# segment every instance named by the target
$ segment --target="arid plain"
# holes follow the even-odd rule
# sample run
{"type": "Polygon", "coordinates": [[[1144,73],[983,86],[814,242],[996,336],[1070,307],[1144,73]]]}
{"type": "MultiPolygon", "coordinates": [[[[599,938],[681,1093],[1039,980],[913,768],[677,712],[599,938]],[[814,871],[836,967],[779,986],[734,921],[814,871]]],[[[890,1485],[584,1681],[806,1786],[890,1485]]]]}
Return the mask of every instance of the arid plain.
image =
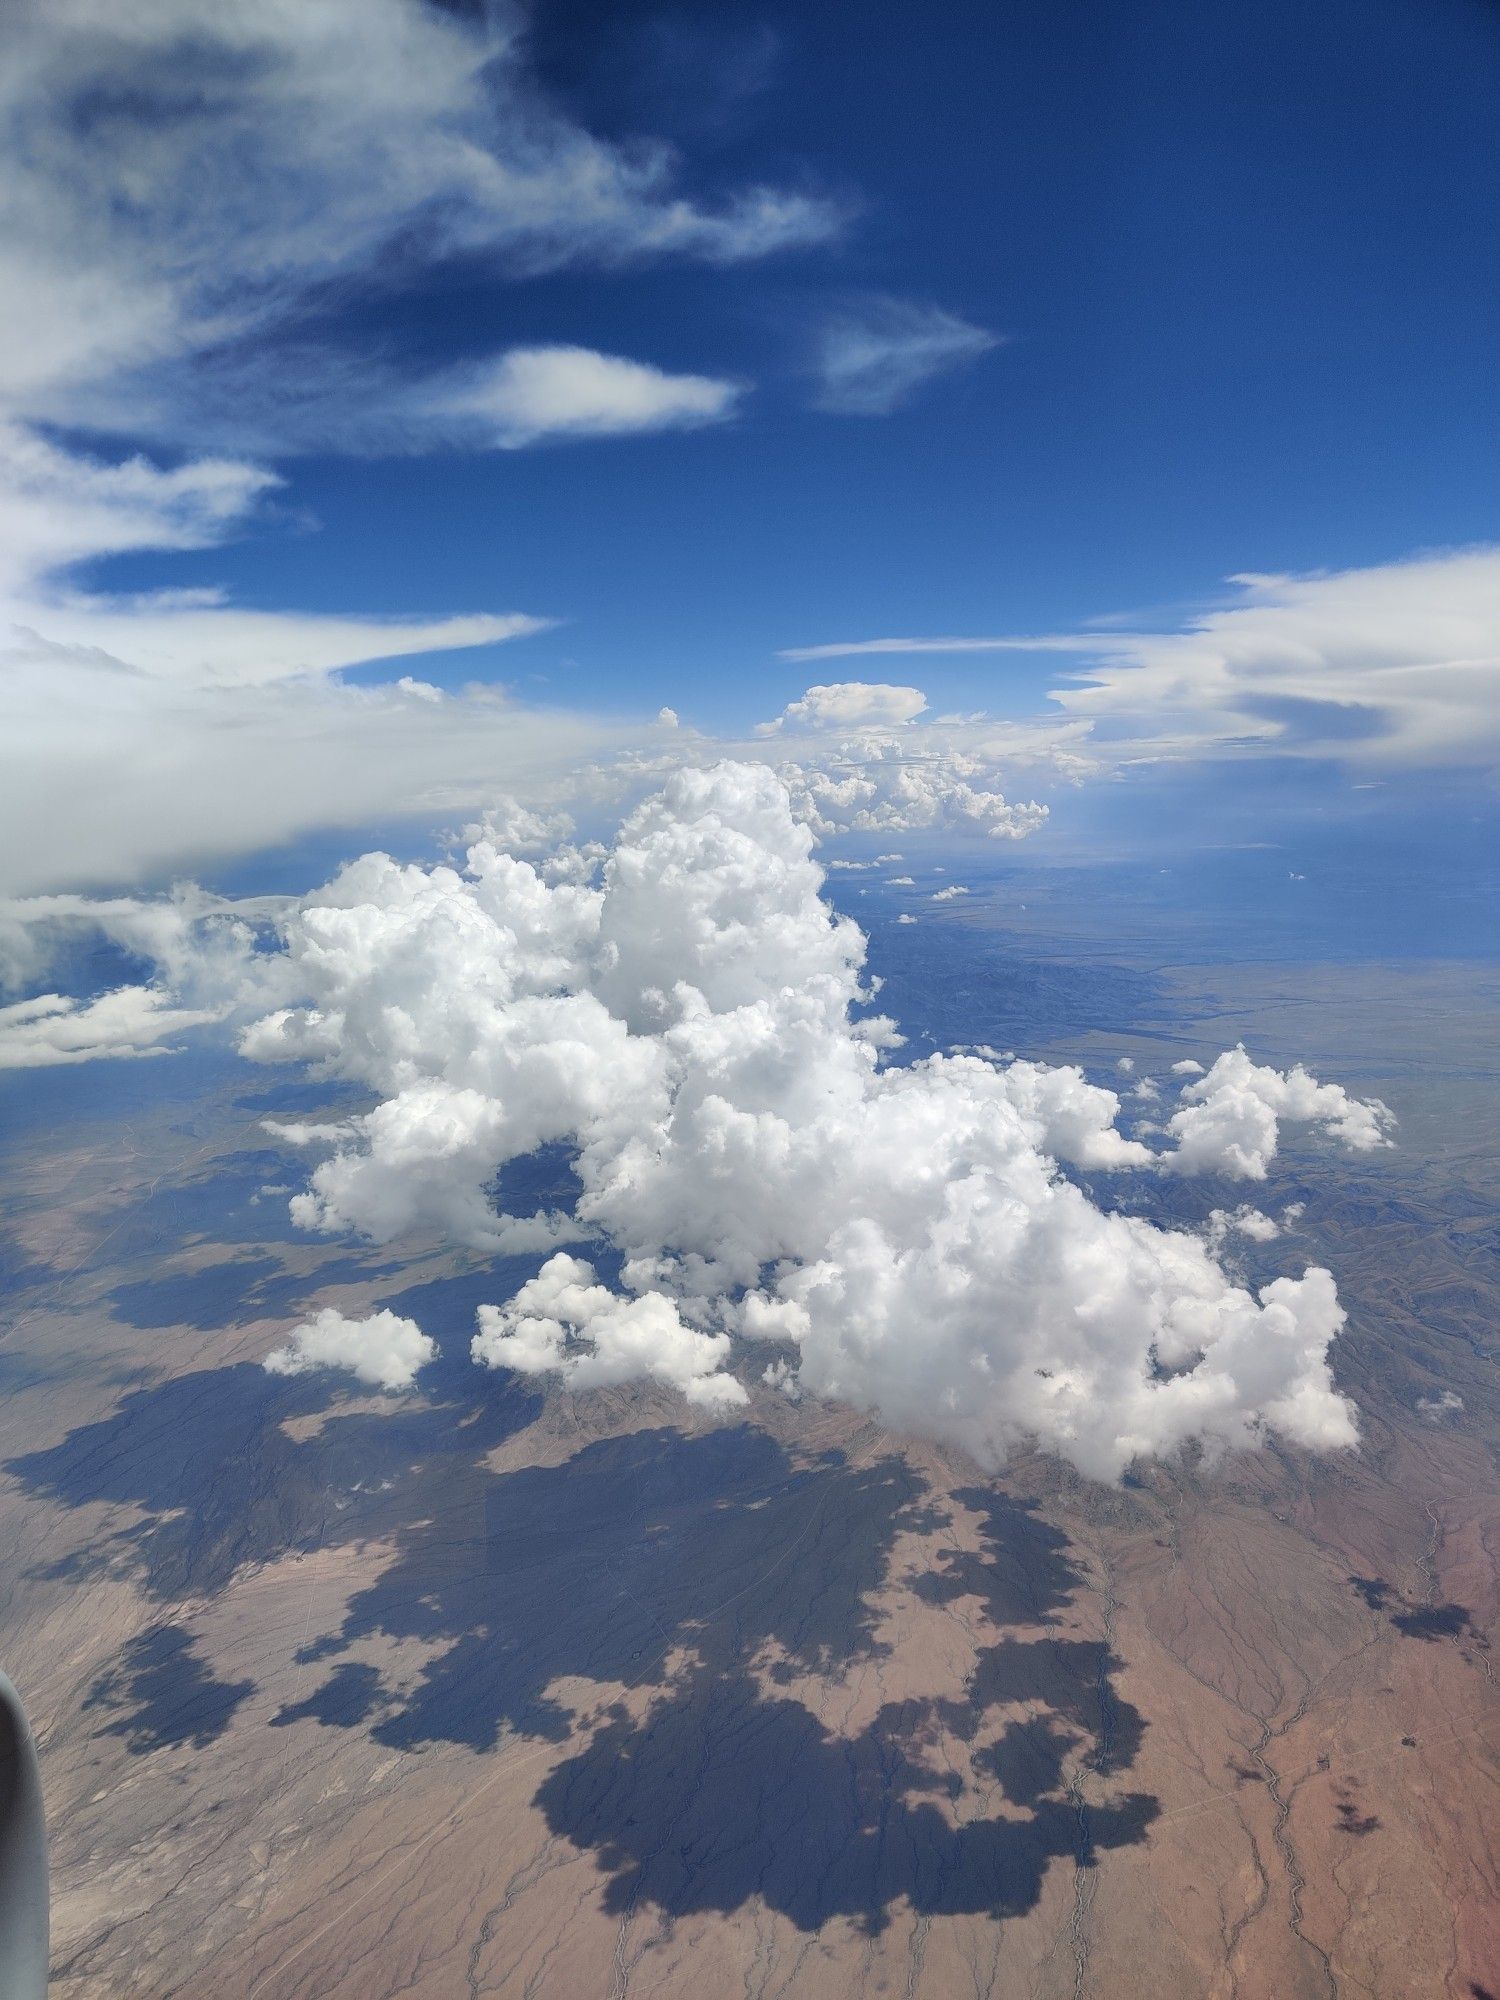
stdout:
{"type": "Polygon", "coordinates": [[[118,1105],[63,1084],[57,1119],[6,1161],[15,1308],[4,1345],[2,1660],[30,1702],[42,1751],[55,1854],[54,1993],[366,2000],[386,1995],[940,1996],[1385,1997],[1485,2000],[1500,1962],[1496,1687],[1495,1071],[1486,980],[1468,968],[1174,973],[1170,1050],[1148,1006],[1124,1037],[1087,1026],[1036,1052],[1147,1065],[1254,1034],[1262,1054],[1316,1056],[1397,1107],[1402,1146],[1371,1166],[1283,1161],[1262,1205],[1304,1205],[1293,1230],[1255,1257],[1329,1262],[1351,1313],[1336,1372],[1362,1412],[1359,1452],[1318,1459],[1276,1446],[1221,1462],[1142,1466],[1119,1489],[1094,1486],[1040,1455],[988,1478],[954,1454],[881,1431],[858,1412],[757,1393],[746,1423],[716,1424],[655,1391],[541,1396],[470,1370],[464,1348],[491,1274],[429,1249],[412,1260],[296,1238],[284,1225],[286,1167],[259,1126],[274,1094],[244,1070],[159,1080],[118,1105]],[[263,1373],[259,1360],[310,1303],[411,1311],[444,1346],[430,1391],[398,1405],[263,1373]],[[1442,1018],[1440,1067],[1422,1025],[1442,1018]]]}

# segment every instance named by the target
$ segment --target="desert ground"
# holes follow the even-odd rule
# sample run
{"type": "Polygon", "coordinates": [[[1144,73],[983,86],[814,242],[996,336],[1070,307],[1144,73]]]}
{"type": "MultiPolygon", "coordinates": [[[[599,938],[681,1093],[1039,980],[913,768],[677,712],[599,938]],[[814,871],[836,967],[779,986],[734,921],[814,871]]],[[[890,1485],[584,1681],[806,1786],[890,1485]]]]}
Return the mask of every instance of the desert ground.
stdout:
{"type": "MultiPolygon", "coordinates": [[[[1255,1024],[1271,1054],[1320,1033],[1402,1112],[1402,1147],[1388,1160],[1330,1172],[1291,1159],[1264,1200],[1305,1205],[1269,1258],[1329,1262],[1351,1311],[1337,1373],[1362,1412],[1360,1449],[1321,1460],[1276,1444],[1219,1461],[1145,1465],[1110,1489],[1035,1455],[988,1474],[947,1449],[886,1433],[859,1412],[756,1391],[746,1420],[725,1426],[652,1389],[546,1396],[471,1369],[466,1338],[496,1275],[430,1245],[398,1255],[298,1238],[284,1226],[286,1168],[261,1129],[271,1092],[242,1071],[117,1105],[74,1096],[7,1158],[14,1309],[3,1340],[0,1659],[26,1695],[41,1747],[53,1846],[57,1999],[215,1994],[221,2000],[378,2000],[382,1995],[667,1996],[1296,2000],[1359,1995],[1485,2000],[1500,1965],[1500,1714],[1493,1669],[1500,1494],[1495,1467],[1494,1072],[1470,975],[1393,974],[1358,1008],[1350,970],[1240,979],[1233,1008],[1214,1003],[1215,973],[1181,970],[1205,1050],[1255,1024]],[[413,1311],[444,1348],[430,1388],[395,1405],[322,1378],[270,1378],[259,1360],[309,1304],[413,1311]],[[1381,1061],[1441,1005],[1447,1067],[1381,1061]]],[[[1073,1053],[1161,1059],[1149,1023],[1131,1040],[1078,1031],[1073,1053]]]]}

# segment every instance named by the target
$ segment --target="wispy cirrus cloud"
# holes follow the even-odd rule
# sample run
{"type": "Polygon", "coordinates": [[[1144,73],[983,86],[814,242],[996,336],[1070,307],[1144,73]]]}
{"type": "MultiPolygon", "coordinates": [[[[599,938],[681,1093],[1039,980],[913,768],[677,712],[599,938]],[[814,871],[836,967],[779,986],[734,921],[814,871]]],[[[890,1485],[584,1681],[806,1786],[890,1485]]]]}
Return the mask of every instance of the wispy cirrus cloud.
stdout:
{"type": "Polygon", "coordinates": [[[844,309],[825,324],[817,338],[815,406],[832,414],[875,416],[891,414],[931,379],[976,359],[1000,344],[997,336],[934,305],[881,296],[844,309]]]}
{"type": "Polygon", "coordinates": [[[1085,653],[1098,641],[1087,636],[1049,635],[987,637],[941,636],[883,637],[780,648],[775,657],[791,662],[808,663],[834,659],[906,655],[982,654],[1011,652],[1028,653],[1061,652],[1071,654],[1085,653]]]}
{"type": "Polygon", "coordinates": [[[457,254],[483,256],[515,274],[575,265],[617,265],[672,256],[729,265],[825,239],[842,224],[837,205],[801,190],[753,184],[705,201],[684,192],[679,157],[662,142],[613,143],[588,132],[547,98],[529,69],[524,12],[504,3],[457,10],[410,0],[321,0],[317,7],[216,8],[205,0],[157,0],[122,10],[87,0],[20,0],[8,24],[8,58],[0,89],[0,143],[10,164],[0,202],[0,283],[13,306],[0,330],[0,409],[48,419],[135,428],[150,405],[141,376],[159,400],[189,394],[189,379],[150,373],[255,336],[259,342],[316,303],[320,290],[457,254]]]}
{"type": "Polygon", "coordinates": [[[690,194],[674,149],[647,139],[622,145],[591,133],[548,98],[530,69],[523,11],[504,2],[458,9],[412,0],[320,0],[319,6],[217,7],[204,0],[154,0],[121,10],[82,0],[22,0],[11,12],[0,95],[0,279],[10,308],[0,326],[0,655],[7,723],[0,749],[0,829],[10,890],[114,882],[387,812],[473,810],[524,774],[607,752],[619,732],[586,717],[537,714],[490,687],[447,698],[413,676],[380,690],[343,684],[346,667],[521,639],[549,622],[528,610],[399,619],[235,605],[215,590],[124,596],[85,587],[78,565],[127,553],[210,548],[251,526],[281,480],[246,451],[512,449],[549,438],[618,436],[720,423],[733,414],[742,385],[575,346],[536,344],[458,363],[370,353],[340,317],[338,302],[394,287],[445,257],[477,258],[505,276],[677,258],[728,266],[827,238],[842,212],[813,193],[763,184],[690,194]],[[79,430],[216,449],[174,465],[135,450],[114,462],[62,442],[79,430]]]}

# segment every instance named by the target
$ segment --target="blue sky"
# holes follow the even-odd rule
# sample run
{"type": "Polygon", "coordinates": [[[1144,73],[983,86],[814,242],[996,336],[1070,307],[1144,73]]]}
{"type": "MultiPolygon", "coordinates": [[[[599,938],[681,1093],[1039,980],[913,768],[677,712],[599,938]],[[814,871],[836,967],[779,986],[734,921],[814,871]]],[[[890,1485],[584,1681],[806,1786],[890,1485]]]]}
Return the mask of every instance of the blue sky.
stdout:
{"type": "MultiPolygon", "coordinates": [[[[245,602],[410,613],[521,608],[566,622],[505,658],[504,671],[608,710],[681,704],[708,726],[742,726],[801,690],[777,648],[886,633],[1033,631],[1215,595],[1230,572],[1372,565],[1427,547],[1492,539],[1500,528],[1495,472],[1500,171],[1492,130],[1500,16],[1488,5],[1379,0],[1357,6],[870,7],[853,35],[846,9],[540,9],[534,29],[538,78],[591,130],[620,139],[644,127],[681,147],[690,185],[786,181],[834,196],[848,216],[833,240],[726,269],[676,263],[516,277],[479,256],[352,286],[308,322],[345,346],[398,353],[404,367],[513,344],[568,342],[755,385],[733,424],[682,434],[376,461],[324,454],[292,461],[282,504],[235,545],[117,565],[122,584],[225,583],[245,602]],[[993,333],[1002,345],[921,387],[886,416],[826,414],[809,408],[819,326],[879,294],[935,305],[993,333]]],[[[1057,665],[1018,658],[927,665],[921,681],[940,703],[1032,707],[1057,665]]],[[[439,682],[474,671],[466,654],[433,669],[439,682]]]]}
{"type": "Polygon", "coordinates": [[[0,279],[21,306],[0,335],[0,650],[13,726],[2,792],[10,893],[159,884],[329,831],[456,823],[508,793],[553,810],[586,793],[604,820],[619,801],[596,775],[744,753],[831,780],[850,743],[865,784],[923,770],[925,827],[1029,839],[1046,804],[1054,850],[1184,822],[1206,844],[1279,812],[1368,820],[1379,790],[1399,817],[1443,812],[1462,853],[1500,762],[1500,504],[1495,477],[1500,165],[1492,135],[1500,14],[1475,0],[1385,0],[1318,7],[1077,4],[1044,8],[605,8],[355,0],[236,13],[170,0],[140,15],[28,0],[0,110],[11,187],[0,220],[0,279]]]}

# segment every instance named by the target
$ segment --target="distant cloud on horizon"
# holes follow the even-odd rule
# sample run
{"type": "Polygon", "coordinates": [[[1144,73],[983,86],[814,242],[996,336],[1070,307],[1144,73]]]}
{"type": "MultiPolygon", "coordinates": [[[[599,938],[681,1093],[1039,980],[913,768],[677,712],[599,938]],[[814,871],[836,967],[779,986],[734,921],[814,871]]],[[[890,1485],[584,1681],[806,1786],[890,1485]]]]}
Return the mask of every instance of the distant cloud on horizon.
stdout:
{"type": "Polygon", "coordinates": [[[803,664],[864,657],[1063,653],[1079,661],[1074,683],[1050,690],[1049,700],[1090,730],[1090,748],[1102,758],[1183,760],[1258,753],[1325,758],[1364,765],[1488,767],[1500,756],[1500,546],[1482,545],[1345,570],[1273,575],[1242,573],[1227,579],[1237,594],[1226,603],[1193,615],[1176,631],[1101,630],[1027,635],[879,637],[781,649],[777,658],[803,664]]]}

